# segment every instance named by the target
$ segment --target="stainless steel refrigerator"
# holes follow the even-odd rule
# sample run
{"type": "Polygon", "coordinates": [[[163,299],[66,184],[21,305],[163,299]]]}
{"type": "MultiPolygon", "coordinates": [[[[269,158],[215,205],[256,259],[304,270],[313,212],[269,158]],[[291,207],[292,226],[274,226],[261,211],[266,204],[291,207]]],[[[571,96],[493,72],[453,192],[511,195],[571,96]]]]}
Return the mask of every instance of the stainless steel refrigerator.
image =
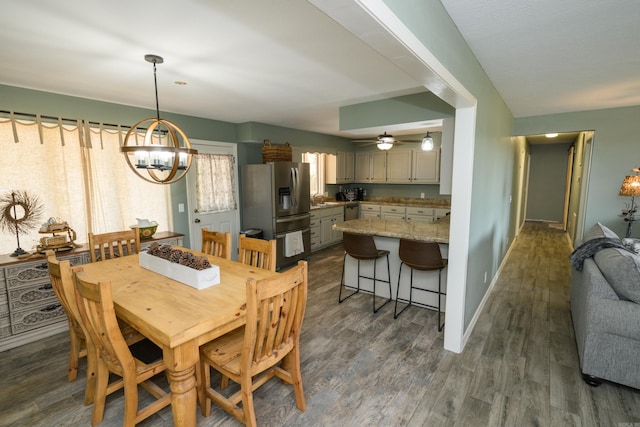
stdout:
{"type": "Polygon", "coordinates": [[[244,165],[241,170],[242,224],[243,229],[255,228],[263,230],[264,238],[268,240],[277,239],[277,250],[276,265],[278,270],[310,255],[310,185],[309,164],[292,162],[271,162],[273,163],[244,165]]]}

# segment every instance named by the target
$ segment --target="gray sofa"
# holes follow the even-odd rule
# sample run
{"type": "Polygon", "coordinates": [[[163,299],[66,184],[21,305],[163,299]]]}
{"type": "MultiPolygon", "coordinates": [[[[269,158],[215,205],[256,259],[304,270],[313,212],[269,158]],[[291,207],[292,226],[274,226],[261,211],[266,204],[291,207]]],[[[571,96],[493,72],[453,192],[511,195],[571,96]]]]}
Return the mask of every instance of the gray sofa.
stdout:
{"type": "MultiPolygon", "coordinates": [[[[584,259],[581,272],[574,264],[572,271],[570,305],[583,378],[589,385],[596,386],[605,380],[640,389],[640,257],[625,250],[613,247],[606,247],[599,250],[591,257],[584,259]]],[[[592,227],[585,237],[585,243],[593,239],[608,240],[613,243],[621,241],[612,231],[598,223],[592,227]]],[[[574,253],[579,251],[579,246],[574,253]]]]}

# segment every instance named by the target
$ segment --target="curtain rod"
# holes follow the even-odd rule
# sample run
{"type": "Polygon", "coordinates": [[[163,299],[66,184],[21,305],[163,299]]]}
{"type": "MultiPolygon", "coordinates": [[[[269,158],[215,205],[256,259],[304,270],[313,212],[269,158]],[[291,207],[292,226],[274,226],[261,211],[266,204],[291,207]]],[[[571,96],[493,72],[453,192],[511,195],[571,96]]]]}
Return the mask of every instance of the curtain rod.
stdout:
{"type": "MultiPolygon", "coordinates": [[[[37,118],[38,114],[29,113],[13,112],[5,110],[0,110],[0,114],[4,114],[9,115],[13,113],[15,115],[37,118]]],[[[44,119],[53,120],[57,121],[58,119],[69,122],[77,123],[79,119],[73,119],[43,115],[39,116],[44,119]]],[[[128,125],[122,125],[106,123],[95,122],[91,121],[87,121],[87,123],[95,125],[101,125],[106,126],[113,127],[132,128],[128,125]]]]}

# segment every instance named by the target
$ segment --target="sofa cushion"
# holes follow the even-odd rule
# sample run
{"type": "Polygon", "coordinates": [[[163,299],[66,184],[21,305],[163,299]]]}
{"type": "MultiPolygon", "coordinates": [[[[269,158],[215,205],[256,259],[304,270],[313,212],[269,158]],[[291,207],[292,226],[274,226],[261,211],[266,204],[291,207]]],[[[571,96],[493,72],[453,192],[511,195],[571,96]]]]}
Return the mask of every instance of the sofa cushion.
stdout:
{"type": "Polygon", "coordinates": [[[594,259],[598,267],[606,279],[619,297],[640,304],[640,257],[630,252],[616,248],[606,248],[595,254],[594,259]]]}
{"type": "Polygon", "coordinates": [[[619,236],[609,228],[598,222],[589,230],[585,236],[584,240],[586,241],[591,240],[595,238],[606,237],[614,239],[620,240],[619,236]]]}

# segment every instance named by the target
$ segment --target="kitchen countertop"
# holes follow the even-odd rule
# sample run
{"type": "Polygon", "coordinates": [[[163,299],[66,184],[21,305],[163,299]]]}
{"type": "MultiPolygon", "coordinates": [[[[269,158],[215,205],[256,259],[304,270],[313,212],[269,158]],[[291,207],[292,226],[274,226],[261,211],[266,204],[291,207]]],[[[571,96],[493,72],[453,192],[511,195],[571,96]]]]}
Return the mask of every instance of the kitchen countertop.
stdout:
{"type": "Polygon", "coordinates": [[[423,241],[430,241],[447,244],[449,243],[450,216],[448,216],[432,223],[423,223],[394,220],[368,219],[359,219],[347,221],[333,225],[334,230],[359,234],[364,234],[387,237],[398,238],[404,238],[423,241]]]}
{"type": "Polygon", "coordinates": [[[362,202],[356,201],[328,201],[320,204],[314,205],[312,204],[310,207],[311,210],[322,209],[330,208],[334,207],[343,206],[355,206],[360,205],[358,204],[362,202]]]}
{"type": "Polygon", "coordinates": [[[358,201],[342,201],[328,200],[320,204],[315,205],[311,204],[311,210],[328,208],[338,206],[365,204],[388,205],[411,207],[439,208],[444,209],[450,209],[450,199],[423,199],[411,198],[389,197],[382,197],[380,198],[375,198],[358,201]]]}

